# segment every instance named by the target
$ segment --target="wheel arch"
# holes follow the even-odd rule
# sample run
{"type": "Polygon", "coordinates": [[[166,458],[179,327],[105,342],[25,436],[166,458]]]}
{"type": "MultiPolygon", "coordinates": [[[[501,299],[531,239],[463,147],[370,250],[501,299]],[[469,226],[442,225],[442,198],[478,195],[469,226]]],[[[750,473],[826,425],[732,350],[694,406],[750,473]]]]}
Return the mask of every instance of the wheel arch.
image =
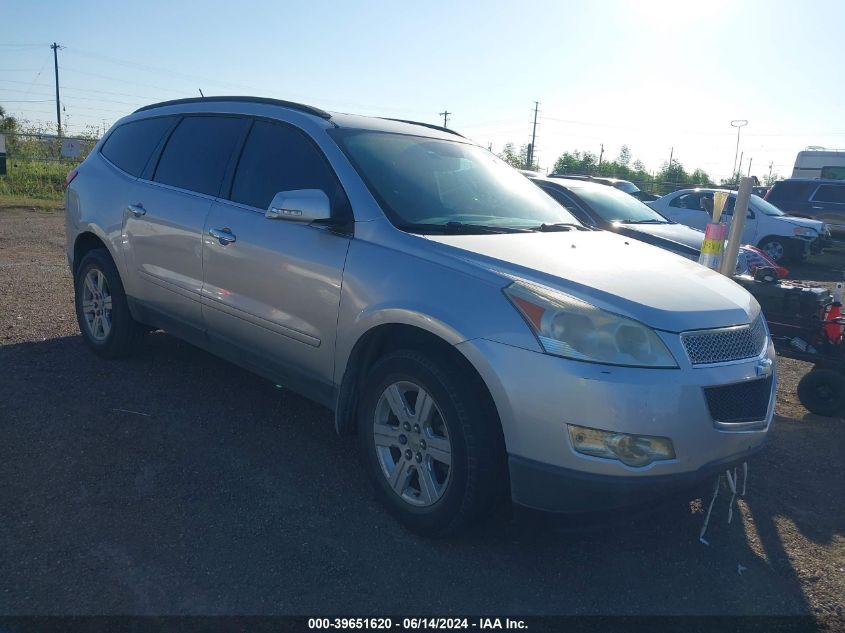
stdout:
{"type": "Polygon", "coordinates": [[[82,260],[88,252],[96,249],[101,248],[107,251],[117,266],[117,263],[114,256],[109,249],[106,241],[90,229],[79,233],[75,239],[73,249],[72,272],[75,275],[82,260]]]}
{"type": "Polygon", "coordinates": [[[369,369],[380,358],[389,352],[401,349],[413,349],[457,365],[471,377],[478,387],[487,407],[501,429],[497,410],[492,396],[487,385],[479,372],[472,363],[455,345],[439,335],[422,327],[405,323],[383,323],[370,328],[358,338],[348,358],[338,392],[335,410],[335,426],[337,433],[343,436],[356,434],[356,415],[359,401],[358,397],[369,369]]]}

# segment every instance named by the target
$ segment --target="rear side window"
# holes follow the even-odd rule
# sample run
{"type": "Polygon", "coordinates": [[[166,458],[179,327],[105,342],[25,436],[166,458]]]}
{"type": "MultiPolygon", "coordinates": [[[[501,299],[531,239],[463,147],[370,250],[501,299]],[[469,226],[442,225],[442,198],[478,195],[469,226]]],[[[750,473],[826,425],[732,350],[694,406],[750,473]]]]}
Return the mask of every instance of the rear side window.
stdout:
{"type": "Polygon", "coordinates": [[[766,199],[774,204],[778,201],[807,201],[817,186],[817,183],[807,182],[798,182],[782,181],[774,184],[766,199]]]}
{"type": "Polygon", "coordinates": [[[671,200],[669,206],[678,208],[693,209],[699,209],[701,208],[700,204],[701,194],[695,193],[690,193],[688,194],[683,194],[671,200]]]}
{"type": "Polygon", "coordinates": [[[828,202],[832,203],[845,204],[845,185],[841,186],[837,185],[821,185],[813,198],[814,201],[821,202],[828,202]]]}
{"type": "Polygon", "coordinates": [[[228,117],[206,116],[185,117],[179,124],[166,144],[154,176],[154,181],[208,195],[218,195],[225,172],[233,152],[249,124],[247,119],[228,117]]]}
{"type": "Polygon", "coordinates": [[[106,140],[101,152],[107,159],[122,170],[134,176],[139,176],[166,132],[174,122],[175,117],[160,117],[136,121],[124,124],[113,131],[106,140]]]}
{"type": "Polygon", "coordinates": [[[820,176],[823,179],[836,179],[840,180],[845,179],[845,166],[826,166],[822,168],[820,176]]]}
{"type": "Polygon", "coordinates": [[[318,149],[300,132],[288,126],[262,121],[256,121],[245,144],[234,178],[231,194],[232,201],[266,210],[277,192],[303,189],[321,189],[332,199],[338,187],[336,178],[318,149]]]}

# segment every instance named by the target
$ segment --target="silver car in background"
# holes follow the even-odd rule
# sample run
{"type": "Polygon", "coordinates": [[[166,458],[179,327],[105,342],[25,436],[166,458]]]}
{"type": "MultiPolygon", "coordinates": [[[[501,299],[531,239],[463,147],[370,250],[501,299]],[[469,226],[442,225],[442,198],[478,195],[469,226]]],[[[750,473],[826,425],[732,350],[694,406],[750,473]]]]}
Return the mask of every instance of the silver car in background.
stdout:
{"type": "Polygon", "coordinates": [[[536,186],[488,152],[449,130],[418,123],[336,114],[289,102],[247,97],[216,97],[168,102],[146,107],[117,122],[69,179],[66,200],[67,255],[74,278],[79,326],[88,345],[106,359],[128,354],[151,328],[159,328],[331,407],[337,433],[357,437],[364,463],[382,500],[409,528],[437,536],[459,530],[509,496],[514,502],[542,510],[569,511],[622,505],[701,482],[761,449],[770,428],[776,382],[773,347],[758,302],[734,282],[681,257],[618,235],[587,228],[536,186]]]}

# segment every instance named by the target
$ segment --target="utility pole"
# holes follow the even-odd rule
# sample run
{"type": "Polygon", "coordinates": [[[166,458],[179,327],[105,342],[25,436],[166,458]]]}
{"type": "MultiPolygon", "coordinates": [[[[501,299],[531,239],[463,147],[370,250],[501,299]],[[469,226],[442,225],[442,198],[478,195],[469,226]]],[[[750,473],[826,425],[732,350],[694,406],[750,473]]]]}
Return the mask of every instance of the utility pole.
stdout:
{"type": "Polygon", "coordinates": [[[771,161],[769,166],[768,177],[768,183],[771,183],[772,176],[773,162],[774,161],[771,161]]]}
{"type": "Polygon", "coordinates": [[[534,118],[533,122],[532,135],[532,139],[530,144],[528,148],[527,157],[527,163],[526,168],[531,169],[533,165],[536,134],[537,119],[539,102],[535,101],[534,118]]]}
{"type": "Polygon", "coordinates": [[[748,171],[747,176],[750,177],[751,175],[751,166],[753,161],[753,157],[752,156],[749,160],[748,171]]]}
{"type": "MultiPolygon", "coordinates": [[[[737,141],[736,145],[734,166],[732,172],[732,178],[735,177],[738,172],[737,159],[737,155],[739,154],[739,150],[740,136],[741,128],[748,124],[748,120],[731,120],[731,126],[737,128],[737,141]]],[[[741,160],[740,163],[741,166],[741,160]]]]}
{"type": "Polygon", "coordinates": [[[61,122],[60,97],[59,90],[59,74],[57,58],[57,50],[62,47],[55,42],[49,47],[53,50],[54,56],[55,83],[56,103],[57,125],[58,136],[61,137],[62,133],[61,122]]]}
{"type": "Polygon", "coordinates": [[[447,110],[443,110],[445,111],[438,114],[442,116],[443,116],[443,126],[444,128],[448,128],[448,116],[452,113],[447,110]]]}
{"type": "Polygon", "coordinates": [[[674,149],[672,146],[670,149],[670,155],[667,170],[667,172],[671,170],[672,166],[673,158],[673,153],[674,149]]]}
{"type": "Polygon", "coordinates": [[[604,150],[603,142],[601,145],[600,154],[598,162],[598,167],[601,168],[604,150]]]}

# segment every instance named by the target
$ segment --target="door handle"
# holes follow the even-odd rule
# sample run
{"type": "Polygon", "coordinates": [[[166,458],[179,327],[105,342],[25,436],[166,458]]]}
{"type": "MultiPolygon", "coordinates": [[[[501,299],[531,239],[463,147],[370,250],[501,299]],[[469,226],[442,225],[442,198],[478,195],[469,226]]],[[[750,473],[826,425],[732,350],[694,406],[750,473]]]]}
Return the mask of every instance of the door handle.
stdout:
{"type": "Polygon", "coordinates": [[[819,206],[812,206],[811,208],[815,210],[823,210],[823,207],[819,206]]]}
{"type": "Polygon", "coordinates": [[[236,241],[236,236],[230,232],[232,231],[227,227],[220,229],[211,229],[208,231],[209,235],[217,239],[220,244],[224,246],[236,241]]]}
{"type": "Polygon", "coordinates": [[[133,214],[136,218],[140,218],[142,216],[146,214],[146,210],[140,202],[136,204],[131,204],[127,206],[127,210],[133,214]]]}

